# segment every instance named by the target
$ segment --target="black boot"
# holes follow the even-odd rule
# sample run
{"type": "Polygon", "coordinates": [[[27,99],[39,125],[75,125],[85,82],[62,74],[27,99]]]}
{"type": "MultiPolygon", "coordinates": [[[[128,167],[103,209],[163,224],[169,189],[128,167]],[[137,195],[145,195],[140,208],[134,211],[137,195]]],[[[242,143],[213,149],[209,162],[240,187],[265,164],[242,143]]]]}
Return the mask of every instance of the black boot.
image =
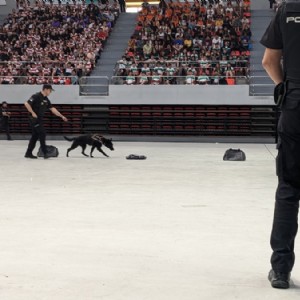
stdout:
{"type": "Polygon", "coordinates": [[[269,273],[268,278],[271,283],[272,287],[282,289],[288,289],[290,285],[290,273],[284,273],[276,272],[273,270],[272,269],[269,273]]]}
{"type": "Polygon", "coordinates": [[[37,159],[37,156],[35,156],[31,153],[26,153],[25,156],[25,158],[36,159],[37,159]]]}

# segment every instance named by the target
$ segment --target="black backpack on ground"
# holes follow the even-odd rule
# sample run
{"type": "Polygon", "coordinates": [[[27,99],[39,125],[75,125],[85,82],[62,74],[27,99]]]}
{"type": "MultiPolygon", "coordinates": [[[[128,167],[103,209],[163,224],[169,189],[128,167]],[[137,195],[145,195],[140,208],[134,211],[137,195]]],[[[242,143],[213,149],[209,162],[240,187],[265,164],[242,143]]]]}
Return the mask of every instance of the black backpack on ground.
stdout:
{"type": "MultiPolygon", "coordinates": [[[[49,145],[45,146],[47,147],[47,153],[48,157],[58,157],[59,153],[58,148],[54,146],[49,145]]],[[[44,154],[40,146],[38,153],[37,154],[38,157],[44,157],[44,154]]]]}
{"type": "Polygon", "coordinates": [[[223,157],[223,160],[232,161],[244,161],[246,160],[246,156],[244,152],[242,150],[238,149],[233,149],[231,148],[227,150],[226,151],[223,157]]]}

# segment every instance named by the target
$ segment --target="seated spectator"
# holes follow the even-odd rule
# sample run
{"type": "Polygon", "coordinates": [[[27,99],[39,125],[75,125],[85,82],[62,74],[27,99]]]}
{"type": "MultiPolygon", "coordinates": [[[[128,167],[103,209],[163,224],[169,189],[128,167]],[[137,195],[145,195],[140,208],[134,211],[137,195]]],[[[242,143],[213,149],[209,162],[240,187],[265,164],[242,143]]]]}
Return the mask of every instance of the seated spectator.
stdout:
{"type": "Polygon", "coordinates": [[[178,51],[179,51],[183,48],[184,44],[183,37],[180,33],[177,33],[173,42],[173,48],[178,51]]]}
{"type": "Polygon", "coordinates": [[[185,80],[185,83],[188,85],[193,85],[195,84],[195,80],[196,78],[192,71],[193,70],[188,70],[185,80]]]}
{"type": "Polygon", "coordinates": [[[126,56],[122,56],[122,57],[118,62],[118,69],[126,69],[127,65],[127,63],[126,56]]]}
{"type": "Polygon", "coordinates": [[[157,62],[156,65],[153,70],[154,72],[161,76],[162,75],[164,74],[165,70],[165,68],[161,62],[157,62]]]}
{"type": "Polygon", "coordinates": [[[152,46],[150,41],[147,41],[143,47],[143,54],[145,58],[146,59],[150,57],[152,53],[152,46]]]}
{"type": "Polygon", "coordinates": [[[184,38],[183,36],[184,41],[183,43],[184,47],[188,48],[186,49],[192,48],[193,42],[192,36],[188,31],[185,35],[184,33],[184,38]]]}
{"type": "Polygon", "coordinates": [[[141,73],[147,74],[145,73],[150,72],[150,69],[147,63],[144,63],[142,68],[141,69],[141,73]]]}
{"type": "Polygon", "coordinates": [[[14,78],[10,72],[8,72],[7,75],[6,74],[3,78],[2,76],[2,82],[0,83],[5,84],[14,84],[14,78]]]}
{"type": "Polygon", "coordinates": [[[126,77],[125,82],[127,85],[132,85],[136,83],[136,77],[134,76],[133,75],[130,71],[129,73],[126,77]]]}
{"type": "Polygon", "coordinates": [[[241,38],[241,49],[242,51],[246,51],[249,50],[249,37],[244,35],[242,35],[241,38]]]}
{"type": "Polygon", "coordinates": [[[196,82],[201,85],[205,85],[210,83],[210,73],[209,69],[200,69],[197,77],[196,82]]]}
{"type": "Polygon", "coordinates": [[[235,76],[234,69],[231,65],[229,62],[226,67],[223,68],[223,74],[224,72],[226,77],[230,77],[231,78],[235,76]]]}
{"type": "Polygon", "coordinates": [[[138,82],[140,85],[144,85],[149,83],[149,80],[147,74],[146,76],[146,72],[141,72],[138,78],[138,82]]]}
{"type": "Polygon", "coordinates": [[[214,67],[211,72],[210,83],[213,84],[218,85],[219,83],[221,72],[220,74],[220,69],[216,67],[214,67]]]}
{"type": "Polygon", "coordinates": [[[168,78],[168,80],[171,80],[172,81],[174,77],[174,75],[175,77],[178,71],[178,68],[176,67],[176,63],[168,63],[166,67],[166,74],[168,78]]]}
{"type": "Polygon", "coordinates": [[[74,85],[78,84],[78,77],[75,70],[73,70],[71,76],[70,81],[71,79],[71,84],[74,85]]]}
{"type": "Polygon", "coordinates": [[[198,75],[197,78],[197,83],[201,85],[204,85],[209,84],[210,80],[210,78],[205,74],[201,74],[203,75],[198,75]]]}
{"type": "Polygon", "coordinates": [[[202,39],[201,40],[199,36],[196,36],[193,40],[193,49],[196,51],[200,51],[200,50],[202,47],[203,42],[202,39]]]}
{"type": "Polygon", "coordinates": [[[130,67],[129,69],[132,75],[134,76],[138,76],[139,74],[138,68],[136,63],[134,62],[130,67]]]}
{"type": "Polygon", "coordinates": [[[243,18],[241,20],[242,26],[242,30],[246,28],[247,27],[249,27],[250,23],[249,19],[245,16],[243,16],[243,18]]]}
{"type": "Polygon", "coordinates": [[[73,72],[73,68],[70,62],[68,63],[67,64],[67,65],[64,71],[64,75],[67,76],[71,76],[73,72]]]}
{"type": "Polygon", "coordinates": [[[158,73],[157,71],[154,71],[152,76],[151,79],[151,84],[156,85],[158,85],[162,83],[162,78],[158,73]]]}

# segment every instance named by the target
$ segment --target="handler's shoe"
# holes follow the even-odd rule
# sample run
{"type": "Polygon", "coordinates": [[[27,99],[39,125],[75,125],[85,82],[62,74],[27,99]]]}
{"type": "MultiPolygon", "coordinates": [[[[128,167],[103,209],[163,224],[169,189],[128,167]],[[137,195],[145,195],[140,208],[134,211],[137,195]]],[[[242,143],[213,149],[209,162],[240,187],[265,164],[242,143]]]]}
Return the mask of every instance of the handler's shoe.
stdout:
{"type": "Polygon", "coordinates": [[[37,156],[35,156],[32,154],[25,154],[25,158],[36,159],[37,159],[37,156]]]}
{"type": "Polygon", "coordinates": [[[290,285],[290,273],[285,273],[275,272],[274,270],[270,270],[268,277],[268,279],[270,282],[272,287],[275,288],[284,289],[288,289],[290,285]]]}

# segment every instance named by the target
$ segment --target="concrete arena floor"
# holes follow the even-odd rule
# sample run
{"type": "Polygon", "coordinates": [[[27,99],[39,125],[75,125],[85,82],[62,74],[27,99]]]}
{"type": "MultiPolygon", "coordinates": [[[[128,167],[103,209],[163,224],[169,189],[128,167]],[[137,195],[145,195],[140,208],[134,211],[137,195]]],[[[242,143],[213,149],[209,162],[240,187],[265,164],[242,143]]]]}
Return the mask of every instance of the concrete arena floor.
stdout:
{"type": "MultiPolygon", "coordinates": [[[[272,219],[276,183],[274,158],[276,154],[275,145],[253,144],[150,143],[115,142],[115,151],[104,150],[112,156],[108,159],[95,151],[95,159],[83,157],[78,148],[70,153],[70,158],[65,157],[66,149],[70,144],[66,141],[48,141],[60,148],[59,158],[31,160],[23,158],[28,141],[2,141],[0,143],[1,186],[0,215],[0,298],[4,300],[132,300],[273,299],[300,299],[300,272],[298,259],[292,274],[293,284],[289,290],[273,290],[266,278],[270,268],[269,261],[270,255],[269,238],[272,219]],[[222,158],[225,150],[231,147],[243,149],[247,156],[247,162],[224,162],[222,158]],[[145,154],[149,158],[144,161],[128,161],[125,156],[132,154],[145,154]]],[[[296,245],[296,254],[300,252],[299,238],[296,245]]]]}

